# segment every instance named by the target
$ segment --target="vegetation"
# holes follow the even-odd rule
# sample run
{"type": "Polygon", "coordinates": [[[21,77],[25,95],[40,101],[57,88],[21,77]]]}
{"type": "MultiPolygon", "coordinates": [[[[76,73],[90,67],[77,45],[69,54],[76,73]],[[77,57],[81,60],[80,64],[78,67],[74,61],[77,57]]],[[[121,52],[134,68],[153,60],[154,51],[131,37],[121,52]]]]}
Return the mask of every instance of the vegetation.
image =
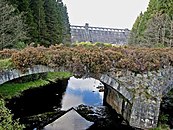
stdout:
{"type": "Polygon", "coordinates": [[[165,124],[161,124],[163,125],[159,125],[158,127],[150,129],[148,130],[170,130],[169,126],[165,124]]]}
{"type": "Polygon", "coordinates": [[[1,11],[0,18],[0,49],[7,48],[22,48],[26,46],[26,44],[35,43],[35,45],[40,44],[46,46],[48,46],[52,44],[56,44],[70,42],[70,28],[66,5],[63,4],[62,0],[36,0],[38,1],[32,0],[0,0],[0,13],[1,11]]]}
{"type": "Polygon", "coordinates": [[[65,69],[76,74],[94,74],[105,73],[111,71],[117,71],[121,69],[132,71],[136,73],[141,73],[154,70],[157,70],[164,67],[173,65],[173,52],[172,48],[161,48],[163,49],[155,48],[143,48],[121,47],[111,47],[107,46],[99,47],[95,46],[91,47],[85,47],[81,46],[69,47],[61,45],[51,46],[47,48],[40,46],[35,48],[33,47],[28,47],[23,50],[17,52],[12,55],[12,61],[16,68],[24,69],[33,65],[39,65],[39,64],[57,68],[61,69],[65,69]]]}
{"type": "Polygon", "coordinates": [[[13,64],[11,60],[12,59],[2,59],[4,60],[0,60],[0,70],[9,69],[9,68],[13,68],[13,64]]]}
{"type": "Polygon", "coordinates": [[[25,26],[22,20],[22,13],[16,15],[15,12],[15,8],[11,5],[5,0],[0,0],[0,26],[0,49],[2,50],[4,48],[9,48],[13,47],[13,44],[16,43],[21,40],[26,39],[26,34],[25,29],[24,31],[25,26]]]}
{"type": "Polygon", "coordinates": [[[99,47],[112,47],[113,45],[109,43],[102,43],[98,42],[94,43],[88,42],[81,42],[79,43],[75,43],[71,45],[73,46],[77,46],[90,47],[96,46],[99,47]]]}
{"type": "Polygon", "coordinates": [[[69,72],[49,72],[47,75],[47,80],[54,82],[58,81],[56,80],[66,79],[72,76],[73,75],[69,72]]]}
{"type": "Polygon", "coordinates": [[[130,33],[129,44],[131,45],[135,45],[151,47],[158,47],[158,46],[162,47],[166,46],[166,47],[170,46],[169,47],[173,45],[173,14],[170,12],[173,12],[173,7],[172,9],[173,1],[171,0],[150,0],[148,7],[146,12],[140,14],[136,20],[130,33]]]}
{"type": "Polygon", "coordinates": [[[6,59],[11,58],[12,54],[18,51],[14,49],[4,49],[0,51],[0,59],[6,59]]]}
{"type": "Polygon", "coordinates": [[[7,83],[0,86],[0,93],[1,97],[10,99],[11,98],[15,96],[19,96],[23,91],[28,89],[37,87],[44,86],[50,83],[49,82],[49,81],[44,80],[40,79],[39,79],[35,81],[32,81],[24,83],[7,83]]]}
{"type": "Polygon", "coordinates": [[[75,45],[71,47],[60,45],[51,46],[48,48],[41,46],[35,47],[29,46],[24,49],[20,51],[13,51],[5,50],[0,52],[1,59],[10,58],[11,55],[11,60],[9,59],[3,60],[0,68],[4,68],[13,65],[17,68],[23,70],[34,65],[44,65],[61,69],[63,68],[75,74],[81,74],[96,73],[94,74],[105,73],[113,70],[117,71],[121,69],[132,71],[136,73],[141,73],[154,70],[157,70],[164,67],[173,65],[173,52],[172,48],[144,48],[124,47],[120,47],[110,46],[99,44],[93,45],[89,43],[81,43],[75,45]],[[12,59],[12,64],[11,62],[12,59]]]}
{"type": "Polygon", "coordinates": [[[38,1],[32,0],[7,0],[9,1],[18,9],[20,13],[23,12],[27,13],[26,14],[24,19],[26,22],[28,29],[28,37],[31,39],[28,41],[38,43],[42,45],[48,46],[51,44],[55,44],[68,42],[70,39],[70,28],[67,11],[66,7],[63,3],[62,0],[36,0],[38,1]]]}
{"type": "Polygon", "coordinates": [[[10,110],[9,110],[5,107],[5,103],[3,99],[0,99],[0,130],[22,130],[24,127],[24,125],[20,125],[18,120],[13,121],[12,118],[13,115],[11,114],[10,110]]]}

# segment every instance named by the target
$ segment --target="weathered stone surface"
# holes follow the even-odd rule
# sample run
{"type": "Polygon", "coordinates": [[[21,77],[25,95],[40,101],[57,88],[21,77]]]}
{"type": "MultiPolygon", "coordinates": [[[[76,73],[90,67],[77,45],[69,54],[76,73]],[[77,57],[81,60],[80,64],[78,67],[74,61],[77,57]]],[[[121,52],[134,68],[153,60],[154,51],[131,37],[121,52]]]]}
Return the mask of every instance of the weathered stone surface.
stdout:
{"type": "Polygon", "coordinates": [[[35,65],[37,66],[33,66],[32,68],[29,68],[23,72],[19,70],[16,69],[3,71],[0,72],[0,84],[2,84],[11,80],[21,77],[28,75],[34,74],[48,72],[52,72],[56,70],[53,69],[45,66],[39,65],[35,65]]]}
{"type": "Polygon", "coordinates": [[[132,103],[133,93],[129,91],[127,90],[129,89],[125,88],[127,87],[122,84],[120,84],[120,81],[113,79],[115,78],[110,77],[107,75],[102,75],[100,79],[100,81],[110,86],[116,90],[125,97],[128,101],[132,103]]]}
{"type": "MultiPolygon", "coordinates": [[[[123,73],[120,77],[115,74],[102,75],[101,79],[100,80],[104,83],[112,87],[111,90],[113,88],[115,89],[110,91],[112,92],[107,94],[107,101],[118,113],[122,114],[124,118],[128,120],[130,125],[136,127],[146,129],[156,127],[157,125],[161,101],[163,96],[164,95],[170,91],[173,87],[173,68],[171,67],[166,67],[168,68],[161,69],[157,71],[150,72],[143,74],[138,74],[136,75],[131,72],[127,71],[121,72],[123,73]],[[123,102],[124,99],[120,96],[117,98],[116,94],[117,92],[122,95],[126,100],[132,104],[130,115],[130,118],[127,118],[127,115],[129,115],[129,111],[128,108],[126,108],[122,108],[122,106],[124,107],[123,102]],[[127,112],[121,113],[125,109],[127,110],[127,112]],[[117,81],[117,85],[116,86],[113,82],[117,81]]],[[[106,89],[110,89],[109,87],[106,87],[106,89]]]]}
{"type": "Polygon", "coordinates": [[[108,103],[112,108],[116,110],[117,113],[122,115],[123,116],[125,120],[129,121],[130,119],[132,105],[126,98],[113,88],[105,84],[105,88],[106,86],[104,93],[105,91],[104,96],[105,94],[104,98],[104,102],[105,100],[107,104],[108,103]]]}

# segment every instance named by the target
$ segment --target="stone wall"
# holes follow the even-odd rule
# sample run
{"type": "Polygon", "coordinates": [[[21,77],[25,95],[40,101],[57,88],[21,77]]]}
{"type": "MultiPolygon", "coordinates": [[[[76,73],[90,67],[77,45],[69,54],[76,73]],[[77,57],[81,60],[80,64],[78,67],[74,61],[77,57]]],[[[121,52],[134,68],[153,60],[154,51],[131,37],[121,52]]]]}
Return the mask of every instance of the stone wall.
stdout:
{"type": "MultiPolygon", "coordinates": [[[[108,104],[112,106],[118,113],[122,114],[125,119],[130,119],[128,120],[130,125],[135,127],[144,129],[153,128],[157,126],[158,119],[159,115],[161,100],[162,102],[162,97],[167,93],[173,88],[173,68],[171,67],[166,67],[168,68],[161,69],[157,71],[148,72],[143,74],[136,74],[129,71],[124,71],[122,70],[117,76],[117,73],[110,73],[106,75],[102,75],[101,79],[99,80],[112,87],[105,87],[108,89],[107,100],[108,104]],[[129,118],[125,115],[123,115],[122,111],[123,101],[126,101],[122,98],[125,98],[128,102],[132,104],[130,116],[130,118],[129,118]],[[121,96],[117,97],[117,91],[121,96]]],[[[129,110],[127,110],[128,116],[129,114],[129,110]]]]}
{"type": "Polygon", "coordinates": [[[132,104],[122,95],[120,93],[110,86],[106,84],[103,85],[105,86],[104,93],[104,103],[108,104],[109,105],[115,110],[116,110],[117,113],[123,116],[123,118],[127,121],[131,120],[130,119],[132,104]]]}

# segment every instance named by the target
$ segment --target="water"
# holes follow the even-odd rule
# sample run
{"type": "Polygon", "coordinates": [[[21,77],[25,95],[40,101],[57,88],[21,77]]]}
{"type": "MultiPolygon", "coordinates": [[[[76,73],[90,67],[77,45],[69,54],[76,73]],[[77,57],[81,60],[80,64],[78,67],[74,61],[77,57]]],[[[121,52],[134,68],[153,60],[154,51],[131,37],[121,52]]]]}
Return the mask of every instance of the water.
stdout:
{"type": "Polygon", "coordinates": [[[73,107],[77,110],[77,112],[81,114],[90,121],[95,122],[95,125],[90,129],[106,129],[115,128],[120,129],[122,128],[131,130],[131,127],[122,124],[122,119],[116,114],[114,110],[113,111],[107,108],[108,107],[103,107],[103,98],[104,92],[99,90],[103,90],[103,85],[97,80],[91,78],[83,79],[78,79],[72,76],[70,79],[58,81],[56,84],[52,84],[42,87],[24,91],[20,97],[11,99],[7,104],[7,106],[14,114],[14,118],[20,118],[20,122],[25,124],[28,130],[37,128],[41,128],[58,118],[62,115],[69,109],[73,107]],[[46,113],[51,113],[49,112],[55,112],[51,115],[46,113]],[[39,116],[43,114],[45,116],[39,116]]]}
{"type": "Polygon", "coordinates": [[[62,106],[61,110],[68,110],[69,108],[77,106],[81,104],[89,105],[94,106],[103,105],[103,92],[99,92],[98,86],[102,86],[103,88],[103,84],[97,80],[96,80],[92,78],[83,79],[79,79],[72,77],[71,77],[68,82],[67,88],[65,94],[63,95],[62,102],[62,106]]]}
{"type": "Polygon", "coordinates": [[[72,77],[70,79],[59,81],[55,84],[51,84],[43,87],[37,88],[32,89],[24,91],[20,97],[14,98],[9,101],[8,100],[7,106],[14,114],[14,118],[28,117],[29,116],[36,115],[42,113],[56,111],[60,110],[64,111],[81,104],[97,106],[95,105],[102,105],[103,103],[103,92],[99,92],[98,86],[103,86],[99,81],[91,78],[83,79],[79,79],[72,77]]]}

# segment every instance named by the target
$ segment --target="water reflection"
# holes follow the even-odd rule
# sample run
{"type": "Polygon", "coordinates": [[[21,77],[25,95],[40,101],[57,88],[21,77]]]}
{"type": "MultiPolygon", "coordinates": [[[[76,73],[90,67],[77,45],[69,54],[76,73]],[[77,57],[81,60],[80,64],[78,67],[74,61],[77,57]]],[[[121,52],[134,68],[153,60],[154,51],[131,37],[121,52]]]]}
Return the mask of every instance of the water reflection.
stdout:
{"type": "Polygon", "coordinates": [[[77,106],[84,102],[82,96],[79,95],[79,96],[71,94],[68,94],[64,96],[62,102],[62,110],[67,110],[74,106],[77,106]]]}
{"type": "Polygon", "coordinates": [[[62,99],[67,86],[67,80],[60,80],[62,81],[59,81],[55,84],[51,84],[43,87],[31,89],[27,90],[22,93],[20,97],[15,97],[7,102],[6,106],[14,113],[14,117],[17,118],[25,117],[34,115],[42,113],[54,111],[54,110],[59,109],[62,107],[62,99]]]}
{"type": "Polygon", "coordinates": [[[39,88],[32,89],[24,91],[20,97],[14,98],[9,101],[8,102],[6,106],[10,109],[11,109],[12,113],[15,113],[15,118],[25,117],[34,115],[46,112],[61,110],[67,110],[73,107],[77,106],[81,104],[96,106],[97,105],[102,105],[103,99],[103,92],[99,92],[99,89],[95,88],[98,86],[103,84],[96,80],[91,78],[85,79],[77,79],[73,77],[71,77],[68,81],[66,80],[59,81],[55,84],[52,84],[39,88]]]}
{"type": "Polygon", "coordinates": [[[103,103],[103,92],[99,92],[98,86],[103,86],[103,84],[97,80],[92,78],[82,79],[78,79],[74,77],[71,77],[68,82],[67,88],[63,98],[62,101],[62,110],[66,110],[72,107],[77,106],[80,104],[90,105],[94,106],[98,105],[102,105],[103,103]]]}

